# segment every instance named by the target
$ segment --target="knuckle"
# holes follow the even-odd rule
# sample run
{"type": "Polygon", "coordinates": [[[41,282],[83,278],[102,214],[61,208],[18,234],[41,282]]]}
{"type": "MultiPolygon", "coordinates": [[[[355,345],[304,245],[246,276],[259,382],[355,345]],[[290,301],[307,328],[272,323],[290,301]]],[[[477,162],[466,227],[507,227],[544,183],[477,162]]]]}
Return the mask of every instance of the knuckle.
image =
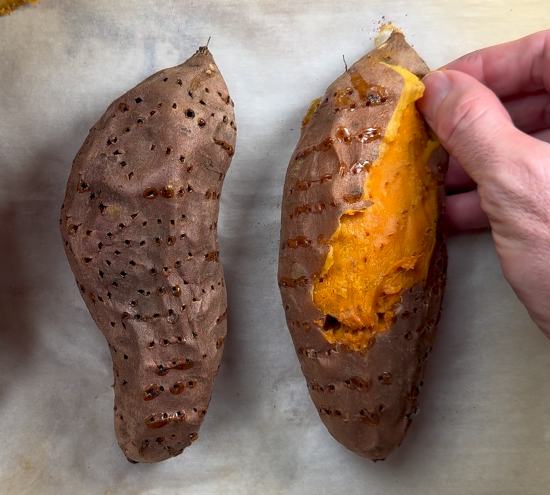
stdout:
{"type": "Polygon", "coordinates": [[[479,62],[483,63],[482,50],[476,50],[471,52],[470,52],[458,58],[457,60],[463,62],[467,62],[470,64],[475,64],[479,62]]]}
{"type": "Polygon", "coordinates": [[[532,75],[533,80],[538,80],[537,74],[533,73],[540,65],[540,70],[542,73],[539,77],[541,78],[544,87],[550,94],[550,30],[543,34],[544,38],[542,45],[543,45],[540,57],[540,64],[532,64],[532,75]]]}

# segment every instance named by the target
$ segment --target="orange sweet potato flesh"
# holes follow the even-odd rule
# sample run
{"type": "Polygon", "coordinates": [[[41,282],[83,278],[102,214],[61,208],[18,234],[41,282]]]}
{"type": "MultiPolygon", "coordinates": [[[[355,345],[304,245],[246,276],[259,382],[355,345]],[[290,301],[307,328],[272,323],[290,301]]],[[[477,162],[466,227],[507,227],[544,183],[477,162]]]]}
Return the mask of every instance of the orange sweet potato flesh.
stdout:
{"type": "Polygon", "coordinates": [[[0,0],[0,15],[12,14],[13,11],[21,6],[26,3],[35,3],[39,0],[0,0]]]}
{"type": "Polygon", "coordinates": [[[418,398],[427,359],[433,343],[439,318],[446,277],[446,252],[443,234],[444,180],[447,155],[416,109],[415,101],[422,96],[423,86],[419,79],[428,72],[428,67],[405,41],[401,32],[394,30],[387,41],[358,61],[329,87],[324,97],[313,104],[303,121],[302,134],[288,168],[283,197],[279,273],[279,283],[288,324],[312,398],[324,423],[335,438],[352,451],[374,460],[385,459],[403,439],[418,408],[418,398]]]}
{"type": "MultiPolygon", "coordinates": [[[[414,104],[423,88],[415,75],[405,73],[408,78],[401,99],[389,125],[399,131],[392,134],[387,129],[381,145],[382,150],[378,159],[368,165],[369,171],[363,199],[373,202],[363,211],[352,211],[340,217],[340,226],[331,239],[331,251],[321,274],[321,279],[315,283],[313,294],[314,303],[324,313],[341,323],[332,322],[333,328],[323,335],[330,341],[346,343],[353,350],[365,349],[374,334],[386,330],[391,324],[404,292],[415,284],[427,278],[431,256],[435,244],[438,213],[437,178],[425,165],[438,143],[430,134],[414,104]]],[[[348,128],[343,128],[345,137],[349,134],[348,128]]]]}

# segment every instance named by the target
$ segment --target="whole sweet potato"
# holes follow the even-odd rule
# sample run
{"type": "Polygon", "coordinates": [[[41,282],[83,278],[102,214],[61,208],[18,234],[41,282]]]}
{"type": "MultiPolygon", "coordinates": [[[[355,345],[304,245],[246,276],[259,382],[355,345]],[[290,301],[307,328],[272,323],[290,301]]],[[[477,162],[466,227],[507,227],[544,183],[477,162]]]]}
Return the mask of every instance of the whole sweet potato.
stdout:
{"type": "Polygon", "coordinates": [[[279,274],[279,284],[288,324],[311,396],[325,425],[336,439],[357,454],[376,460],[385,458],[402,440],[418,408],[418,398],[427,359],[432,347],[439,318],[446,276],[446,255],[442,216],[444,201],[443,184],[447,155],[416,109],[414,102],[422,96],[423,86],[419,78],[427,73],[428,67],[405,41],[401,32],[393,30],[388,40],[362,58],[333,83],[322,98],[314,102],[303,122],[301,137],[288,167],[283,197],[279,274]]]}
{"type": "Polygon", "coordinates": [[[156,462],[179,454],[196,439],[209,403],[225,340],[227,302],[223,271],[219,257],[217,222],[222,184],[233,155],[236,139],[233,104],[224,81],[208,49],[202,46],[194,56],[181,65],[158,72],[112,103],[91,131],[74,160],[61,213],[61,232],[67,256],[84,300],[94,320],[107,339],[113,362],[115,399],[115,429],[119,444],[130,461],[156,462]]]}

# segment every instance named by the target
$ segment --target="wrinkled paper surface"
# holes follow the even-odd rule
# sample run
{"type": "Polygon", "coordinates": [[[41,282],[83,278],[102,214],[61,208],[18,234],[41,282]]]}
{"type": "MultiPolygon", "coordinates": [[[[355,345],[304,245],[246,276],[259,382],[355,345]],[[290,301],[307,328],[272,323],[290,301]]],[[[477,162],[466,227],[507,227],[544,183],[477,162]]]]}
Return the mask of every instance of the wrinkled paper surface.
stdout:
{"type": "Polygon", "coordinates": [[[351,454],[328,435],[309,396],[285,323],[276,280],[281,195],[287,164],[298,139],[301,120],[309,105],[344,69],[343,55],[349,65],[370,49],[379,24],[390,20],[402,28],[415,48],[433,68],[475,49],[517,38],[549,26],[547,0],[452,1],[442,0],[374,2],[369,0],[280,2],[272,1],[41,0],[0,19],[0,494],[39,494],[297,494],[345,493],[366,495],[487,494],[546,494],[550,485],[550,343],[535,327],[503,278],[489,232],[450,238],[449,280],[439,332],[420,397],[421,410],[403,444],[384,462],[374,463],[351,454]],[[183,62],[210,38],[209,44],[234,100],[239,133],[236,153],[222,193],[219,234],[229,296],[229,335],[213,398],[198,441],[176,458],[155,465],[129,464],[117,445],[113,429],[112,371],[107,344],[86,310],[67,263],[58,230],[59,213],[72,160],[92,127],[111,101],[157,70],[183,62]]]}

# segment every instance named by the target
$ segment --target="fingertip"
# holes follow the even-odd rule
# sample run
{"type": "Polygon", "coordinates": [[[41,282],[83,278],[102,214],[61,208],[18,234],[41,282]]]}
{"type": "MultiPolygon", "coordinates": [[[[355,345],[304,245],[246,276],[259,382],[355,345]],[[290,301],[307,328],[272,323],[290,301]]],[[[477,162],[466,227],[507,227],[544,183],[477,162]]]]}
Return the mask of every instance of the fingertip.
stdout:
{"type": "Polygon", "coordinates": [[[447,225],[449,230],[454,231],[477,230],[487,228],[490,224],[487,216],[483,211],[481,207],[479,194],[476,189],[468,192],[447,197],[446,211],[445,212],[447,225]]]}
{"type": "Polygon", "coordinates": [[[449,159],[449,164],[447,173],[445,177],[445,189],[448,194],[455,194],[472,190],[476,188],[476,184],[455,158],[451,156],[449,159]]]}
{"type": "Polygon", "coordinates": [[[417,103],[419,109],[431,127],[435,120],[437,113],[437,111],[443,100],[450,90],[452,85],[450,80],[445,71],[438,70],[429,72],[422,80],[425,88],[424,95],[417,103]]]}

